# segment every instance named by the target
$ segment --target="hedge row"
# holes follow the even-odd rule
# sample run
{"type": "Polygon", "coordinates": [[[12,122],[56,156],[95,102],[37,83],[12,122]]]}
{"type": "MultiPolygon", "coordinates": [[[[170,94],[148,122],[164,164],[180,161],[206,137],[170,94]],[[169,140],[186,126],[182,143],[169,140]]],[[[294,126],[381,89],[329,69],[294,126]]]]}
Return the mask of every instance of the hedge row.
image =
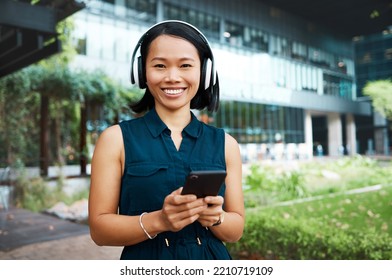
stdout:
{"type": "Polygon", "coordinates": [[[271,259],[306,260],[392,260],[392,237],[387,234],[371,231],[364,232],[354,231],[350,231],[328,227],[321,225],[316,221],[287,219],[271,216],[261,213],[248,213],[244,234],[241,240],[236,243],[226,244],[234,259],[271,259]]]}

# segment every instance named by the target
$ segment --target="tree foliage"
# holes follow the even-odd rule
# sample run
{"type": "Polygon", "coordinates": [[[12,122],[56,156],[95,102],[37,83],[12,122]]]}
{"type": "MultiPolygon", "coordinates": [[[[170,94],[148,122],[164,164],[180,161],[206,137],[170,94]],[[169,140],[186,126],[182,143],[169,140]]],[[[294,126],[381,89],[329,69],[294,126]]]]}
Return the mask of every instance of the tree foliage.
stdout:
{"type": "Polygon", "coordinates": [[[40,63],[29,67],[0,79],[0,165],[11,165],[19,160],[29,166],[38,164],[40,127],[40,100],[42,95],[50,96],[49,115],[50,144],[48,148],[50,152],[50,160],[51,164],[65,161],[69,163],[77,162],[80,134],[81,106],[89,106],[94,105],[101,108],[98,133],[107,126],[113,124],[119,119],[132,115],[127,105],[140,97],[139,92],[133,90],[112,79],[102,71],[71,70],[65,65],[60,64],[56,67],[49,67],[40,63]]]}
{"type": "Polygon", "coordinates": [[[59,39],[61,43],[62,50],[61,52],[39,62],[39,64],[46,68],[55,68],[59,66],[59,65],[63,66],[67,66],[74,58],[77,54],[72,42],[72,33],[75,28],[74,22],[72,18],[67,18],[62,21],[57,23],[56,27],[56,31],[58,35],[58,39],[59,39]]]}
{"type": "Polygon", "coordinates": [[[39,116],[39,95],[35,92],[31,91],[31,81],[28,73],[25,69],[9,75],[0,79],[0,165],[4,165],[4,161],[8,165],[22,158],[26,164],[32,163],[36,157],[38,148],[36,144],[38,140],[39,130],[37,127],[37,123],[39,116]]]}
{"type": "Polygon", "coordinates": [[[52,99],[56,99],[59,100],[63,99],[78,100],[78,84],[75,80],[75,74],[71,71],[67,65],[57,65],[57,67],[47,67],[43,65],[39,64],[37,65],[33,65],[27,68],[28,75],[31,81],[31,89],[44,95],[48,96],[52,99]]]}
{"type": "Polygon", "coordinates": [[[376,111],[378,111],[380,114],[389,119],[392,119],[392,80],[383,80],[371,81],[366,84],[363,90],[363,93],[368,96],[372,99],[372,104],[376,111]]]}
{"type": "Polygon", "coordinates": [[[0,79],[0,166],[11,165],[18,161],[24,162],[24,165],[37,165],[40,155],[40,102],[43,96],[49,100],[48,109],[48,123],[43,125],[49,129],[49,155],[51,164],[60,162],[64,160],[77,161],[80,139],[81,115],[81,108],[85,108],[89,111],[91,106],[100,110],[98,124],[99,129],[94,130],[98,133],[107,126],[113,124],[124,116],[132,114],[127,105],[140,97],[140,92],[134,90],[124,86],[111,78],[101,70],[91,71],[81,70],[72,70],[68,65],[77,53],[72,45],[71,35],[74,28],[73,18],[68,18],[58,23],[57,28],[63,51],[24,69],[0,79]]]}

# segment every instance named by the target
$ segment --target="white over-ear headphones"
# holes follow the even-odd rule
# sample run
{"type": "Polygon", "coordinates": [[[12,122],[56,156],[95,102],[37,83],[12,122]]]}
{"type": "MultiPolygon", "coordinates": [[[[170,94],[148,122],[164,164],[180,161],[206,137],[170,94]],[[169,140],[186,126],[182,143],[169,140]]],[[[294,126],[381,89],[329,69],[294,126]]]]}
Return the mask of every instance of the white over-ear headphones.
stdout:
{"type": "Polygon", "coordinates": [[[201,70],[201,82],[204,81],[204,90],[215,85],[217,75],[215,70],[213,54],[210,46],[207,39],[197,28],[190,24],[186,22],[177,20],[167,20],[158,23],[149,28],[141,37],[138,42],[135,48],[132,56],[131,65],[131,83],[137,86],[142,89],[147,87],[146,83],[145,74],[140,51],[140,48],[145,38],[148,34],[150,30],[157,26],[168,23],[174,23],[183,24],[195,30],[199,34],[201,38],[205,43],[208,49],[210,57],[206,58],[202,61],[201,70]]]}

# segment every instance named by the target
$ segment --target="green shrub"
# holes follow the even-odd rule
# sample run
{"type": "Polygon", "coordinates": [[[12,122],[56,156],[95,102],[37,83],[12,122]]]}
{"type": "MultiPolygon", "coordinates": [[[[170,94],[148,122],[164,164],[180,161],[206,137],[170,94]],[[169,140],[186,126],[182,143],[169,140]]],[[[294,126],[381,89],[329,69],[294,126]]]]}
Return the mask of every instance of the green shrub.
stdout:
{"type": "Polygon", "coordinates": [[[34,178],[28,180],[20,176],[15,183],[16,195],[16,206],[30,210],[34,212],[38,212],[43,210],[49,208],[55,204],[62,195],[62,191],[56,187],[55,191],[48,187],[44,180],[40,177],[34,178]]]}
{"type": "Polygon", "coordinates": [[[62,189],[64,183],[62,177],[60,176],[55,188],[50,188],[42,177],[35,177],[31,178],[27,176],[25,168],[22,165],[17,167],[18,172],[17,173],[18,175],[14,184],[15,198],[14,198],[16,207],[18,207],[30,210],[34,212],[42,211],[51,207],[56,203],[66,196],[62,189]]]}
{"type": "Polygon", "coordinates": [[[250,208],[262,205],[266,205],[274,203],[274,202],[290,200],[309,196],[304,185],[304,174],[300,171],[286,171],[278,172],[272,168],[267,166],[260,166],[255,164],[250,167],[250,174],[245,177],[245,184],[247,188],[245,192],[245,203],[246,207],[250,208]]]}
{"type": "Polygon", "coordinates": [[[278,196],[280,201],[284,201],[294,199],[302,198],[307,196],[307,191],[304,185],[304,175],[299,171],[292,171],[290,172],[284,172],[281,176],[276,179],[277,190],[278,196]]]}
{"type": "Polygon", "coordinates": [[[255,255],[259,258],[265,259],[328,260],[376,260],[383,259],[387,260],[392,259],[392,238],[388,235],[384,233],[378,233],[374,231],[345,231],[323,225],[315,220],[307,220],[289,219],[273,216],[268,216],[262,213],[248,213],[243,237],[238,243],[227,244],[228,248],[235,259],[248,258],[255,255]]]}

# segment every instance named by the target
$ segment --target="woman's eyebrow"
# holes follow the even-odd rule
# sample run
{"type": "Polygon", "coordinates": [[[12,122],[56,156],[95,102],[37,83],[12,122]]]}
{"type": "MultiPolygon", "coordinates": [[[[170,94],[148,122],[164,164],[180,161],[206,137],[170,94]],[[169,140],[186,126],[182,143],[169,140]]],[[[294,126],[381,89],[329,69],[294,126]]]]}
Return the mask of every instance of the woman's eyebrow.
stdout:
{"type": "MultiPolygon", "coordinates": [[[[162,57],[161,57],[153,57],[150,61],[160,60],[164,61],[169,59],[162,57]]],[[[191,57],[183,57],[178,60],[183,61],[189,61],[187,60],[195,61],[195,59],[191,57]]]]}

